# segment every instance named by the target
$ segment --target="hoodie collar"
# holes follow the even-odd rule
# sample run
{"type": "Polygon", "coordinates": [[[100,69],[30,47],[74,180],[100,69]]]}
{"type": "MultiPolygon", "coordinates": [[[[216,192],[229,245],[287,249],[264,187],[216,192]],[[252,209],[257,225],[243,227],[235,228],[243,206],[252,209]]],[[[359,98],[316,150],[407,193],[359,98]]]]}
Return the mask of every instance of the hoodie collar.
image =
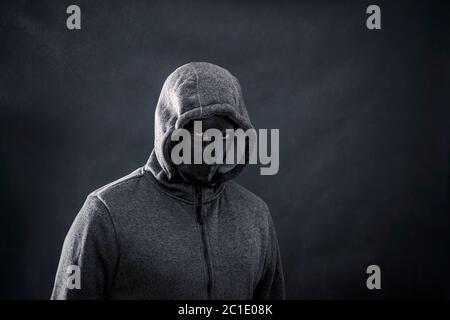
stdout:
{"type": "MultiPolygon", "coordinates": [[[[168,179],[166,174],[159,164],[155,154],[155,151],[153,150],[144,168],[144,173],[160,190],[177,199],[191,204],[197,201],[194,184],[177,179],[176,177],[171,180],[168,179]]],[[[202,198],[204,203],[215,199],[223,190],[226,184],[226,181],[217,183],[212,186],[204,187],[200,187],[203,194],[202,198]]]]}

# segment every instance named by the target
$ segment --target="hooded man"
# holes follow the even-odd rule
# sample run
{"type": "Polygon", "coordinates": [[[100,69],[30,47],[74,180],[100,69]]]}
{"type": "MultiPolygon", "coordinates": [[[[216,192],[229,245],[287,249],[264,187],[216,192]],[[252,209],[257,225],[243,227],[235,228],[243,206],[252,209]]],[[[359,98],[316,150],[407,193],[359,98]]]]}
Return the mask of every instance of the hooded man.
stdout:
{"type": "Polygon", "coordinates": [[[235,128],[248,129],[252,127],[243,99],[239,82],[229,71],[210,63],[196,62],[181,66],[168,77],[162,89],[155,113],[155,145],[146,165],[126,176],[90,193],[65,238],[51,299],[284,299],[284,281],[277,237],[269,210],[264,201],[232,180],[243,168],[244,164],[229,165],[183,164],[175,165],[171,159],[171,151],[174,146],[171,136],[175,129],[185,128],[195,136],[193,120],[202,121],[203,129],[214,128],[224,132],[224,141],[226,129],[235,128]]]}

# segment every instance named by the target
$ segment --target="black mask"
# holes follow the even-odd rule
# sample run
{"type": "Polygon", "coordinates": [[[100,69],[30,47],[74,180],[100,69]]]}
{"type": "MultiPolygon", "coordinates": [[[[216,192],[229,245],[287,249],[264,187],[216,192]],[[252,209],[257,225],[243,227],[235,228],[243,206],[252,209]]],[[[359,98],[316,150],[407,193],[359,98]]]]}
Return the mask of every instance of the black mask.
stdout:
{"type": "MultiPolygon", "coordinates": [[[[218,164],[211,164],[209,165],[205,163],[198,164],[194,164],[194,139],[198,139],[201,137],[202,133],[209,129],[217,129],[221,131],[224,137],[226,136],[226,129],[235,129],[235,125],[229,118],[222,116],[213,116],[209,118],[190,121],[184,128],[190,132],[191,139],[191,164],[181,164],[176,166],[177,171],[180,176],[184,180],[194,183],[194,184],[207,185],[212,181],[214,176],[222,165],[218,164]],[[194,121],[202,121],[202,132],[194,132],[194,121]]],[[[211,141],[202,141],[202,154],[204,149],[211,141]]],[[[224,145],[225,143],[225,137],[224,139],[224,145]]]]}

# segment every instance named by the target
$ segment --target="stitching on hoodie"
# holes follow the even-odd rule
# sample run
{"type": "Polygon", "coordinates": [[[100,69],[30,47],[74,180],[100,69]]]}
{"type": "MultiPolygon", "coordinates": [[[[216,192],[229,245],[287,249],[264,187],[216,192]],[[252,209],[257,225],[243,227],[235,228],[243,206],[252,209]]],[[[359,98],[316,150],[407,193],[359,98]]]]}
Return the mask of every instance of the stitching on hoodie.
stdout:
{"type": "MultiPolygon", "coordinates": [[[[95,196],[105,208],[108,216],[111,222],[114,233],[115,241],[116,241],[117,253],[117,259],[114,272],[113,278],[111,279],[110,290],[111,292],[114,286],[114,283],[116,279],[119,266],[120,258],[120,248],[116,224],[110,210],[104,200],[101,198],[96,194],[95,196]]],[[[107,293],[110,294],[110,292],[107,293]]]]}
{"type": "MultiPolygon", "coordinates": [[[[200,243],[202,244],[203,241],[201,233],[201,228],[197,222],[196,219],[195,214],[194,217],[194,224],[197,231],[196,233],[198,236],[200,243]]],[[[207,283],[208,281],[208,276],[209,278],[208,271],[208,267],[204,264],[203,263],[204,267],[202,269],[203,279],[204,277],[204,282],[207,283]]],[[[201,255],[203,255],[203,252],[201,252],[201,255]]]]}
{"type": "Polygon", "coordinates": [[[189,66],[191,70],[194,74],[196,79],[196,85],[197,97],[199,105],[200,111],[200,118],[202,115],[203,111],[202,107],[203,108],[200,100],[199,89],[199,80],[197,72],[194,67],[190,64],[189,65],[189,66]]]}
{"type": "Polygon", "coordinates": [[[140,175],[132,175],[134,172],[126,176],[117,180],[107,184],[104,186],[99,188],[91,193],[91,195],[96,196],[104,191],[106,191],[113,188],[129,182],[136,179],[142,178],[143,174],[141,173],[138,174],[140,175]]]}
{"type": "MultiPolygon", "coordinates": [[[[169,191],[165,190],[161,187],[152,173],[144,168],[144,177],[145,177],[155,186],[157,190],[173,198],[188,204],[191,205],[195,203],[195,201],[188,200],[177,196],[173,194],[169,191]]],[[[227,187],[228,181],[225,181],[215,195],[202,202],[203,203],[205,204],[213,201],[219,197],[225,189],[227,187]]]]}
{"type": "Polygon", "coordinates": [[[184,199],[173,194],[163,189],[159,186],[157,181],[153,181],[153,178],[151,177],[152,173],[149,172],[146,176],[147,178],[156,189],[162,193],[165,194],[170,197],[180,201],[188,204],[191,205],[196,202],[185,199],[184,199]]]}
{"type": "Polygon", "coordinates": [[[211,291],[212,299],[216,299],[216,292],[215,294],[216,287],[215,270],[214,266],[215,266],[214,262],[214,258],[215,256],[212,247],[208,230],[208,228],[205,228],[206,241],[209,248],[208,247],[210,257],[209,261],[210,265],[210,271],[211,291]]]}
{"type": "Polygon", "coordinates": [[[239,98],[241,95],[241,90],[239,90],[235,82],[235,80],[238,84],[239,83],[237,79],[237,78],[230,74],[232,78],[232,81],[231,82],[236,91],[236,105],[240,107],[239,98]]]}
{"type": "Polygon", "coordinates": [[[259,283],[263,280],[267,270],[267,268],[269,256],[273,252],[269,252],[271,244],[272,239],[271,238],[271,228],[270,221],[271,217],[270,216],[270,212],[267,205],[266,204],[266,209],[269,214],[268,217],[269,218],[267,228],[267,241],[266,245],[264,249],[264,262],[262,268],[260,272],[259,278],[254,286],[254,292],[257,288],[259,283]]]}

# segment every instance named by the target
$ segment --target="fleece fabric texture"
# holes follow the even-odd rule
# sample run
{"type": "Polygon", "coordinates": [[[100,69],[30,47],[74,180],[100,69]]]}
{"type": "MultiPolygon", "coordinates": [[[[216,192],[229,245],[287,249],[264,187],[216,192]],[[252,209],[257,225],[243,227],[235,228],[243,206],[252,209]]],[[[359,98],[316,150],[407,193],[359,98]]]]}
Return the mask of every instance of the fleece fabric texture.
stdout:
{"type": "Polygon", "coordinates": [[[170,159],[168,144],[173,130],[182,127],[189,121],[217,115],[227,116],[243,129],[252,128],[244,102],[238,80],[226,70],[213,64],[198,62],[184,65],[175,70],[167,79],[161,92],[155,115],[155,145],[147,163],[130,174],[91,193],[76,217],[65,239],[51,298],[56,299],[284,299],[285,295],[283,272],[277,237],[269,209],[263,200],[230,179],[242,171],[242,166],[237,166],[205,187],[199,187],[181,179],[170,159]],[[70,289],[67,285],[74,273],[67,272],[72,264],[80,268],[80,288],[70,289]]]}

